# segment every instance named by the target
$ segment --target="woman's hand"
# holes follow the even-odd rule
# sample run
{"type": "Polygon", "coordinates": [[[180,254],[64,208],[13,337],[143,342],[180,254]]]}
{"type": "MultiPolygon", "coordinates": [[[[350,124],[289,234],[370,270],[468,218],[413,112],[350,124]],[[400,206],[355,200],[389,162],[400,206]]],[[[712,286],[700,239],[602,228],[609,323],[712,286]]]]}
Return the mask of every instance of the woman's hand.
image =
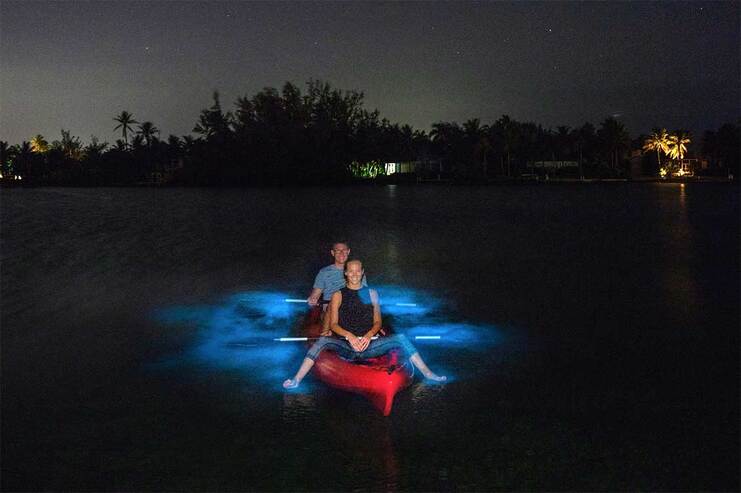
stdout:
{"type": "Polygon", "coordinates": [[[358,339],[361,343],[361,347],[360,352],[364,351],[369,346],[371,339],[371,338],[367,336],[363,336],[358,339]]]}
{"type": "Polygon", "coordinates": [[[362,352],[367,346],[367,341],[364,346],[363,343],[363,338],[358,337],[352,334],[348,337],[348,341],[353,349],[357,352],[362,352]]]}

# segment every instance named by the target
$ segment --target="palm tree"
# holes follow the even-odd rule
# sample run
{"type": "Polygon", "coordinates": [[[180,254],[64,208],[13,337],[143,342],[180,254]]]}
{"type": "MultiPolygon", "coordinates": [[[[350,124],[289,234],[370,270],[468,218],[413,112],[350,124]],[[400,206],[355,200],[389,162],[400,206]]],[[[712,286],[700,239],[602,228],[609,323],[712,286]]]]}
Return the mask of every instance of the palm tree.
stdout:
{"type": "Polygon", "coordinates": [[[49,143],[45,140],[43,136],[38,134],[30,140],[31,150],[35,153],[43,154],[49,151],[49,143]]]}
{"type": "Polygon", "coordinates": [[[565,160],[571,157],[574,144],[574,137],[570,127],[568,126],[558,126],[555,133],[553,134],[554,146],[554,150],[558,161],[559,160],[565,160]]]}
{"type": "Polygon", "coordinates": [[[711,167],[718,167],[718,153],[719,149],[718,140],[718,136],[716,132],[711,130],[706,130],[703,135],[701,143],[701,151],[704,156],[710,158],[711,167]]]}
{"type": "Polygon", "coordinates": [[[132,114],[126,111],[122,111],[122,113],[113,119],[120,124],[114,127],[114,131],[120,128],[122,129],[122,133],[124,141],[128,146],[128,133],[133,131],[132,125],[138,123],[138,121],[134,120],[132,114]]]}
{"type": "Polygon", "coordinates": [[[231,124],[233,120],[233,116],[231,112],[224,113],[221,106],[219,93],[216,90],[213,94],[214,103],[211,108],[202,110],[198,122],[195,126],[192,131],[203,135],[207,138],[215,137],[218,139],[223,140],[229,135],[231,124]]]}
{"type": "Polygon", "coordinates": [[[159,130],[153,123],[149,121],[145,121],[139,125],[138,133],[145,141],[147,146],[151,145],[153,139],[159,134],[159,130]]]}
{"type": "Polygon", "coordinates": [[[588,156],[595,140],[595,131],[594,127],[591,123],[587,122],[579,128],[572,131],[572,137],[578,152],[579,168],[580,178],[584,179],[584,155],[586,150],[588,156]]]}
{"type": "Polygon", "coordinates": [[[488,178],[488,163],[487,154],[491,149],[491,145],[488,138],[489,130],[487,125],[481,126],[479,118],[473,118],[463,123],[463,130],[469,145],[469,149],[474,163],[481,159],[483,174],[484,178],[488,178]]]}
{"type": "Polygon", "coordinates": [[[621,152],[628,147],[630,141],[628,133],[624,125],[612,117],[608,117],[605,121],[602,122],[601,127],[598,131],[598,135],[602,143],[604,150],[610,159],[610,167],[615,170],[618,166],[621,152]]]}
{"type": "Polygon", "coordinates": [[[11,174],[20,176],[27,179],[35,172],[33,165],[34,153],[29,142],[25,141],[20,145],[16,146],[16,155],[11,172],[11,174]]]}
{"type": "Polygon", "coordinates": [[[91,134],[91,140],[89,144],[84,148],[82,153],[88,158],[97,158],[108,148],[109,144],[106,142],[100,143],[97,137],[91,134]]]}
{"type": "Polygon", "coordinates": [[[8,145],[10,144],[6,141],[0,141],[0,179],[10,175],[10,159],[12,154],[13,148],[8,145]]]}
{"type": "MultiPolygon", "coordinates": [[[[507,176],[510,176],[511,172],[511,155],[516,149],[521,136],[521,126],[517,121],[513,120],[507,115],[503,115],[494,123],[494,127],[500,138],[503,146],[503,153],[506,154],[507,164],[507,176]]],[[[504,171],[504,161],[501,162],[502,172],[504,171]]]]}
{"type": "Polygon", "coordinates": [[[644,141],[643,150],[645,152],[656,151],[657,154],[658,168],[661,169],[661,162],[660,158],[661,152],[668,154],[669,148],[669,137],[666,129],[654,129],[651,135],[644,141]]]}
{"type": "Polygon", "coordinates": [[[681,161],[684,157],[687,150],[686,144],[691,142],[689,133],[682,131],[675,131],[673,134],[668,136],[668,155],[673,159],[678,159],[681,161]]]}
{"type": "Polygon", "coordinates": [[[458,150],[464,135],[460,126],[454,122],[437,122],[432,125],[432,129],[430,133],[431,141],[438,156],[451,165],[455,165],[457,160],[456,151],[458,150]]]}
{"type": "Polygon", "coordinates": [[[62,137],[61,146],[60,146],[63,153],[66,157],[75,160],[79,160],[83,157],[81,140],[79,138],[71,135],[70,131],[62,129],[61,131],[62,137]]]}

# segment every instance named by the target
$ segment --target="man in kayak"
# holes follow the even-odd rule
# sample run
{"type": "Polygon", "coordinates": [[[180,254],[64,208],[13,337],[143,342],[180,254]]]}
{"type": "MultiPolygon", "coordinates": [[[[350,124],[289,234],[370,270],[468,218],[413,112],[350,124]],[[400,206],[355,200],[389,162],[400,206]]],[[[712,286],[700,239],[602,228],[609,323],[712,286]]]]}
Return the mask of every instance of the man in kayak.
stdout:
{"type": "MultiPolygon", "coordinates": [[[[337,291],[345,286],[344,271],[345,264],[350,254],[350,248],[347,242],[339,241],[332,244],[330,252],[334,260],[333,263],[321,269],[315,278],[313,288],[307,300],[309,305],[314,306],[318,304],[321,296],[327,304],[331,299],[332,295],[337,291]]],[[[331,331],[329,325],[329,317],[323,315],[322,320],[323,329],[321,335],[330,335],[331,331]]],[[[364,277],[363,279],[363,285],[367,285],[364,277]]]]}
{"type": "Polygon", "coordinates": [[[346,286],[332,294],[329,311],[330,327],[335,336],[321,336],[309,350],[296,375],[291,379],[284,380],[283,388],[295,388],[312,368],[316,359],[323,350],[330,348],[346,359],[364,359],[380,356],[395,348],[400,348],[415,366],[428,379],[436,381],[446,381],[446,376],[439,376],[432,372],[422,359],[417,350],[405,336],[400,334],[373,339],[381,328],[381,315],[377,292],[362,284],[364,273],[360,260],[353,260],[346,263],[345,268],[346,286]]]}

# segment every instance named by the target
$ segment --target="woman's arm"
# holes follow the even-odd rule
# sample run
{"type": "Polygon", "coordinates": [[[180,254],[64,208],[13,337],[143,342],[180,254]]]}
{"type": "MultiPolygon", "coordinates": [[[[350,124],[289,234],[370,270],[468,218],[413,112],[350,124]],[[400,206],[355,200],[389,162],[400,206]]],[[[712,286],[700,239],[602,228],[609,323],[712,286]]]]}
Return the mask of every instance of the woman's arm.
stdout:
{"type": "Polygon", "coordinates": [[[380,306],[377,293],[374,289],[369,289],[370,296],[373,307],[373,324],[369,331],[363,336],[369,341],[380,331],[382,324],[382,319],[380,310],[380,306]]]}

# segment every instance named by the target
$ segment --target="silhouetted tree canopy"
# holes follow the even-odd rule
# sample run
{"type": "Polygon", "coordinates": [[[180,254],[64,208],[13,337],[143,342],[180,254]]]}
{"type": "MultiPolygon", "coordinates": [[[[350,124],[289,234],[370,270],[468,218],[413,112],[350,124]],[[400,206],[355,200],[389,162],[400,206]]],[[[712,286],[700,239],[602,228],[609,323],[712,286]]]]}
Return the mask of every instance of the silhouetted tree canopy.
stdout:
{"type": "MultiPolygon", "coordinates": [[[[41,134],[14,146],[0,140],[0,173],[5,177],[21,175],[26,184],[75,185],[128,185],[156,182],[166,176],[166,182],[187,185],[233,186],[238,185],[346,183],[359,175],[373,177],[384,174],[384,162],[435,161],[455,179],[471,182],[487,181],[499,177],[513,177],[525,173],[527,164],[548,161],[570,161],[578,163],[581,176],[623,176],[630,149],[656,150],[660,143],[646,147],[644,136],[632,142],[623,124],[610,116],[596,128],[588,122],[577,128],[559,126],[553,131],[533,122],[518,122],[506,114],[489,124],[473,118],[459,124],[455,122],[435,122],[429,135],[404,124],[391,123],[375,110],[365,109],[363,92],[340,90],[323,81],[309,80],[304,91],[287,81],[280,90],[268,86],[256,94],[237,97],[232,110],[224,110],[218,91],[214,92],[211,107],[202,110],[193,128],[194,135],[174,136],[161,140],[159,130],[152,121],[138,122],[130,112],[123,110],[113,119],[122,138],[111,145],[92,136],[87,146],[63,128],[60,139],[49,143],[41,134]]],[[[698,144],[714,168],[722,168],[739,173],[739,125],[727,124],[716,130],[707,130],[698,144]]],[[[685,150],[675,146],[677,156],[684,155],[685,150]]]]}

